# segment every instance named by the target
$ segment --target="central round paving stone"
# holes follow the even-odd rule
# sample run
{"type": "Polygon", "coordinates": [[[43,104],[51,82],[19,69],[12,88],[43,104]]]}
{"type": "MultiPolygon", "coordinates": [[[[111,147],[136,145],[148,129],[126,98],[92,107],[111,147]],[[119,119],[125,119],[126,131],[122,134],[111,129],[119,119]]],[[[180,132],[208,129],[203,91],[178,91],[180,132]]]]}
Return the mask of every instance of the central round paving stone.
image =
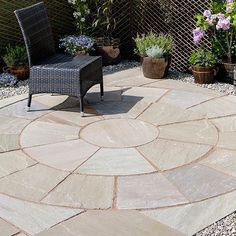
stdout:
{"type": "Polygon", "coordinates": [[[101,147],[115,147],[119,148],[126,147],[134,147],[142,145],[150,142],[157,138],[159,133],[158,129],[154,126],[148,123],[142,121],[130,119],[111,119],[109,120],[105,120],[93,123],[88,126],[81,131],[80,137],[88,142],[101,147]]]}

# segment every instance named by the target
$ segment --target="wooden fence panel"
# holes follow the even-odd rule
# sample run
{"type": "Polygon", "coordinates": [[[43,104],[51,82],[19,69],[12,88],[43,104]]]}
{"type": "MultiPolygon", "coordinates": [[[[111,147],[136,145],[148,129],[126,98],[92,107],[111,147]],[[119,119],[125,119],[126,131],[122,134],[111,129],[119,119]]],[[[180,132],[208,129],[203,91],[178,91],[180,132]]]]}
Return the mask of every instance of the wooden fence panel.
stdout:
{"type": "MultiPolygon", "coordinates": [[[[131,58],[133,55],[134,44],[133,39],[138,34],[142,34],[151,31],[158,33],[169,33],[174,36],[175,45],[172,63],[172,69],[183,71],[187,69],[188,64],[187,59],[192,50],[196,48],[192,40],[192,31],[195,25],[193,17],[196,13],[199,13],[206,9],[211,0],[126,0],[114,0],[113,11],[113,16],[116,20],[117,26],[113,36],[121,37],[121,46],[123,57],[131,58]]],[[[31,5],[39,0],[0,0],[0,54],[8,43],[14,44],[22,42],[22,37],[13,12],[16,9],[31,5]]],[[[44,0],[47,7],[50,19],[52,23],[53,30],[56,41],[60,37],[67,34],[71,34],[75,32],[73,21],[72,10],[67,0],[44,0]]],[[[206,44],[210,43],[206,39],[206,44]]]]}

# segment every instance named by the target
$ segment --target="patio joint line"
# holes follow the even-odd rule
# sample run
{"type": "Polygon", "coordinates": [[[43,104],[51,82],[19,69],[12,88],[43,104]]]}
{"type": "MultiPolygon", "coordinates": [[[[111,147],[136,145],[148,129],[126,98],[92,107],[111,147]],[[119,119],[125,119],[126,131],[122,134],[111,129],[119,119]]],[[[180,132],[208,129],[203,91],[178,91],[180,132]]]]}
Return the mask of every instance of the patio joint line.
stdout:
{"type": "Polygon", "coordinates": [[[118,191],[118,177],[116,176],[114,176],[114,187],[113,192],[112,205],[112,209],[117,209],[117,205],[118,191]]]}
{"type": "Polygon", "coordinates": [[[135,148],[140,155],[144,158],[144,160],[148,162],[158,173],[162,171],[157,167],[159,166],[157,166],[144,155],[137,147],[135,148]]]}
{"type": "Polygon", "coordinates": [[[0,181],[1,180],[15,174],[23,171],[30,168],[40,164],[38,161],[37,163],[35,163],[26,167],[26,168],[19,170],[13,172],[4,176],[0,177],[0,181]]]}
{"type": "Polygon", "coordinates": [[[188,110],[192,108],[196,107],[205,103],[215,100],[229,96],[227,95],[229,94],[224,94],[222,95],[208,99],[204,101],[199,103],[186,108],[186,110],[188,110]]]}
{"type": "Polygon", "coordinates": [[[73,174],[71,173],[70,173],[67,175],[59,182],[49,191],[40,199],[39,200],[38,202],[41,202],[51,193],[61,184],[68,178],[73,174]]]}
{"type": "MultiPolygon", "coordinates": [[[[234,175],[227,172],[225,172],[227,171],[223,169],[225,168],[219,169],[221,168],[217,168],[211,165],[212,164],[204,163],[199,163],[199,165],[203,166],[208,167],[208,168],[220,173],[226,175],[230,177],[234,177],[232,178],[236,179],[236,175],[235,177],[234,175]]],[[[235,189],[236,191],[236,186],[235,189]]]]}

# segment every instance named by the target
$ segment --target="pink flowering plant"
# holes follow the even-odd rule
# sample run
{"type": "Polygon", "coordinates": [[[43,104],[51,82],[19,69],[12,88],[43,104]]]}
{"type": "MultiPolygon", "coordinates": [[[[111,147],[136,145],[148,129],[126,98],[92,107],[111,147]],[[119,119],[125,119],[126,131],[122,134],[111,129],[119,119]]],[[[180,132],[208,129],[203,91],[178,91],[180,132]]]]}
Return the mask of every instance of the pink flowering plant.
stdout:
{"type": "Polygon", "coordinates": [[[193,39],[195,44],[199,45],[202,41],[207,36],[212,40],[213,50],[217,55],[222,57],[227,56],[227,62],[232,63],[232,58],[235,53],[235,49],[236,29],[235,31],[236,23],[236,2],[233,0],[214,0],[211,5],[210,9],[204,11],[203,15],[196,15],[195,17],[197,20],[196,26],[197,28],[193,30],[193,39]]]}

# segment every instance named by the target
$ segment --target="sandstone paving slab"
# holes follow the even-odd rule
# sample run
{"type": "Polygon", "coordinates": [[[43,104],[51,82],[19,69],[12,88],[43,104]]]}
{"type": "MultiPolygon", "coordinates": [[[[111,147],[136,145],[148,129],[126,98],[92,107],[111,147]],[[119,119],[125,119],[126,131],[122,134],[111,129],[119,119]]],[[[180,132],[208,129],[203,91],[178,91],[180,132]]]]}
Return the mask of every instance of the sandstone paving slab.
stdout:
{"type": "Polygon", "coordinates": [[[195,201],[200,201],[212,197],[225,193],[232,191],[236,189],[236,178],[235,178],[203,165],[190,165],[192,166],[181,167],[177,169],[163,174],[167,179],[177,187],[184,196],[192,202],[195,201]]]}
{"type": "Polygon", "coordinates": [[[14,151],[12,152],[1,153],[0,156],[0,178],[4,177],[13,173],[24,169],[35,164],[36,162],[28,157],[21,151],[14,151]]]}
{"type": "Polygon", "coordinates": [[[225,94],[217,91],[214,91],[210,89],[200,87],[194,84],[189,84],[179,80],[165,79],[163,80],[159,80],[153,83],[151,83],[143,86],[146,87],[152,87],[170,89],[177,90],[181,90],[190,92],[194,92],[203,94],[210,95],[216,97],[218,97],[223,95],[225,94]]]}
{"type": "Polygon", "coordinates": [[[30,123],[30,121],[26,119],[23,119],[14,117],[2,116],[0,114],[0,121],[1,119],[0,128],[0,133],[3,134],[20,134],[21,132],[24,128],[26,126],[30,123]]]}
{"type": "MultiPolygon", "coordinates": [[[[81,210],[77,209],[73,209],[61,207],[51,206],[41,204],[37,204],[23,201],[13,198],[0,194],[0,217],[15,225],[22,230],[30,235],[34,235],[55,225],[82,212],[81,210]]],[[[2,236],[7,236],[6,234],[2,236]]]]}
{"type": "Polygon", "coordinates": [[[187,110],[181,108],[170,104],[159,102],[153,104],[144,111],[138,118],[139,119],[157,125],[162,125],[180,122],[187,121],[202,119],[204,118],[204,115],[187,110]]]}
{"type": "Polygon", "coordinates": [[[31,108],[31,112],[28,112],[27,101],[27,100],[20,101],[12,104],[12,105],[7,106],[0,109],[0,115],[10,116],[22,118],[26,119],[33,120],[37,118],[50,112],[49,107],[37,102],[33,99],[32,102],[31,108]]]}
{"type": "Polygon", "coordinates": [[[195,203],[182,206],[168,208],[164,209],[160,209],[148,211],[143,211],[142,213],[149,217],[180,231],[184,233],[189,236],[191,236],[210,225],[230,214],[236,209],[236,200],[235,202],[236,195],[236,191],[203,201],[195,203]]]}
{"type": "Polygon", "coordinates": [[[120,87],[129,86],[139,86],[154,82],[152,81],[154,80],[146,78],[143,76],[140,68],[135,68],[133,69],[126,70],[119,72],[118,72],[104,76],[104,82],[105,86],[113,87],[114,86],[120,87]]]}
{"type": "Polygon", "coordinates": [[[150,106],[150,103],[146,101],[137,101],[139,102],[134,101],[132,102],[105,102],[94,104],[94,108],[96,109],[99,114],[103,115],[103,117],[107,119],[122,118],[131,118],[135,119],[136,118],[145,110],[150,106]]]}
{"type": "Polygon", "coordinates": [[[176,124],[173,124],[159,127],[160,133],[159,137],[161,138],[174,140],[186,142],[191,142],[200,144],[215,145],[217,145],[216,144],[218,140],[218,134],[217,130],[214,125],[212,125],[209,121],[205,120],[200,120],[202,121],[194,121],[176,124]]]}
{"type": "Polygon", "coordinates": [[[4,152],[11,151],[15,150],[20,149],[19,140],[19,135],[17,134],[1,134],[0,132],[0,153],[4,152]]]}
{"type": "Polygon", "coordinates": [[[68,206],[81,208],[92,209],[107,209],[111,207],[112,203],[114,183],[114,177],[89,176],[79,175],[71,175],[51,192],[47,196],[43,201],[45,203],[54,204],[64,206],[68,206]]]}
{"type": "Polygon", "coordinates": [[[99,148],[88,143],[82,140],[74,140],[72,141],[71,141],[60,143],[29,148],[24,150],[26,153],[34,159],[43,164],[49,165],[48,166],[67,171],[72,171],[74,170],[84,162],[98,150],[99,148]]]}
{"type": "Polygon", "coordinates": [[[85,114],[85,117],[81,117],[80,113],[78,108],[73,108],[67,111],[56,111],[47,115],[43,116],[43,117],[38,119],[38,121],[53,123],[72,126],[79,126],[81,127],[97,121],[102,120],[102,117],[94,115],[89,115],[85,114]]]}
{"type": "Polygon", "coordinates": [[[49,144],[59,142],[67,141],[75,139],[77,139],[79,134],[80,128],[66,125],[58,124],[54,124],[46,122],[39,121],[35,121],[28,126],[26,127],[21,136],[20,143],[22,147],[31,147],[41,145],[49,144]]]}
{"type": "Polygon", "coordinates": [[[33,201],[38,201],[42,198],[68,175],[67,173],[60,171],[38,164],[20,171],[13,174],[0,179],[0,192],[22,199],[33,201]]]}
{"type": "Polygon", "coordinates": [[[36,236],[70,236],[75,235],[92,236],[96,235],[97,236],[119,236],[123,235],[138,236],[155,236],[159,235],[164,236],[182,236],[185,235],[176,230],[171,229],[171,228],[149,218],[137,212],[133,211],[89,211],[81,215],[73,218],[39,234],[36,236]]]}
{"type": "Polygon", "coordinates": [[[98,151],[95,155],[82,165],[78,168],[77,172],[84,174],[105,175],[129,175],[147,173],[154,172],[157,170],[152,167],[150,163],[144,159],[142,155],[135,149],[131,148],[123,149],[119,149],[103,148],[98,151]]]}
{"type": "Polygon", "coordinates": [[[230,117],[225,117],[211,120],[217,127],[220,131],[221,132],[236,132],[236,116],[228,116],[230,117]]]}
{"type": "Polygon", "coordinates": [[[132,88],[126,90],[122,95],[122,100],[126,102],[138,101],[142,101],[151,102],[149,103],[155,102],[161,98],[168,90],[164,89],[154,88],[136,87],[132,87],[132,88]]]}
{"type": "Polygon", "coordinates": [[[68,98],[68,96],[56,94],[43,94],[43,96],[39,96],[32,99],[35,99],[33,100],[50,108],[51,108],[55,107],[65,102],[68,98]]]}
{"type": "Polygon", "coordinates": [[[231,175],[236,177],[236,150],[234,151],[223,149],[216,149],[214,152],[205,159],[201,161],[202,164],[207,165],[227,174],[231,175]]]}
{"type": "Polygon", "coordinates": [[[84,128],[80,133],[80,137],[88,142],[101,147],[106,147],[110,148],[111,147],[117,148],[126,147],[132,147],[141,145],[149,142],[154,140],[158,136],[159,132],[157,128],[150,124],[145,122],[132,119],[109,119],[111,120],[106,120],[94,123],[84,128]]]}
{"type": "MultiPolygon", "coordinates": [[[[122,96],[122,88],[116,87],[104,87],[104,91],[105,91],[103,98],[103,102],[112,101],[121,101],[122,99],[121,94],[122,96]]],[[[98,103],[100,100],[101,102],[100,89],[100,85],[98,86],[94,86],[94,87],[90,89],[89,93],[87,93],[86,98],[89,103],[89,104],[98,103]]]]}
{"type": "Polygon", "coordinates": [[[180,166],[185,165],[197,160],[202,157],[209,152],[213,146],[190,143],[179,142],[159,139],[152,142],[142,146],[138,147],[138,150],[160,170],[164,171],[169,169],[176,168],[180,166]]]}
{"type": "Polygon", "coordinates": [[[12,225],[8,223],[0,218],[0,235],[5,236],[11,236],[16,235],[19,231],[20,230],[16,228],[12,225]]]}
{"type": "Polygon", "coordinates": [[[177,106],[183,108],[181,109],[185,109],[195,105],[199,104],[212,98],[213,98],[212,96],[204,94],[186,91],[175,90],[171,90],[173,91],[168,92],[168,94],[164,96],[161,100],[161,102],[177,106]]]}
{"type": "Polygon", "coordinates": [[[28,95],[26,94],[21,94],[23,95],[18,95],[7,98],[0,100],[0,108],[2,108],[6,106],[8,106],[17,102],[25,100],[25,102],[28,97],[28,95]]]}
{"type": "Polygon", "coordinates": [[[219,138],[218,147],[223,148],[227,148],[236,150],[236,132],[223,132],[219,133],[219,138]]]}
{"type": "Polygon", "coordinates": [[[222,98],[217,98],[213,100],[200,104],[194,107],[190,108],[190,110],[204,114],[209,118],[215,118],[227,116],[232,115],[236,115],[236,108],[235,103],[234,103],[230,101],[226,98],[224,97],[220,97],[222,98]]]}
{"type": "Polygon", "coordinates": [[[119,177],[118,180],[117,203],[117,209],[143,209],[170,206],[181,204],[188,203],[187,199],[161,174],[148,174],[150,175],[135,176],[119,177]]]}

